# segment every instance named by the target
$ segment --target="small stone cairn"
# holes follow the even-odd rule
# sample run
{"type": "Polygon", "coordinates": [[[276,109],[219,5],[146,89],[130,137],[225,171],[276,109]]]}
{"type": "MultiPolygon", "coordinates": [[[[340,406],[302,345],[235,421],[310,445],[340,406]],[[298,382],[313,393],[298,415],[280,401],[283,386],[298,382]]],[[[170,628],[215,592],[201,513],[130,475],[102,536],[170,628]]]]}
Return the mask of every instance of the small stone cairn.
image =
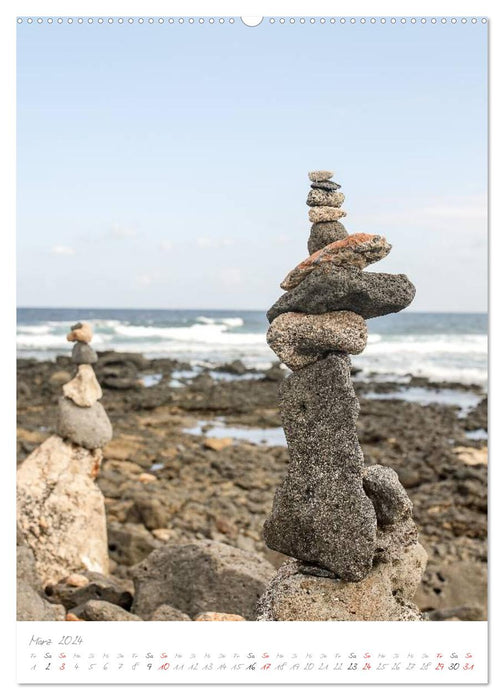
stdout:
{"type": "Polygon", "coordinates": [[[266,546],[294,558],[282,565],[259,602],[259,620],[418,620],[421,614],[411,600],[425,568],[427,555],[418,541],[411,503],[393,468],[379,465],[365,467],[356,429],[359,406],[352,384],[349,354],[361,354],[367,343],[366,319],[400,311],[412,302],[416,290],[405,275],[365,272],[364,267],[385,257],[392,248],[383,236],[360,233],[349,235],[340,221],[347,214],[340,208],[345,199],[330,171],[309,172],[311,187],[307,201],[312,226],[308,246],[310,256],[288,274],[280,286],[286,291],[268,311],[269,328],[266,341],[293,373],[280,384],[280,409],[290,455],[289,470],[275,494],[272,512],[263,526],[266,546]]]}
{"type": "Polygon", "coordinates": [[[102,390],[96,378],[92,365],[97,362],[97,354],[89,344],[92,338],[92,328],[87,322],[79,323],[72,326],[70,332],[67,336],[67,341],[75,343],[72,352],[72,361],[77,367],[77,372],[73,379],[63,386],[63,397],[59,398],[58,409],[58,418],[56,432],[61,437],[90,450],[103,447],[112,437],[112,426],[105,410],[99,400],[102,398],[102,390]]]}
{"type": "Polygon", "coordinates": [[[17,520],[21,540],[32,552],[39,586],[52,585],[72,574],[87,570],[107,575],[109,567],[105,508],[103,495],[95,482],[102,460],[102,449],[112,436],[111,423],[100,401],[102,392],[92,366],[99,359],[89,344],[92,338],[92,329],[88,323],[76,323],[66,339],[74,343],[72,359],[77,368],[75,376],[63,386],[63,396],[59,399],[56,432],[35,449],[20,466],[17,472],[17,520]]]}

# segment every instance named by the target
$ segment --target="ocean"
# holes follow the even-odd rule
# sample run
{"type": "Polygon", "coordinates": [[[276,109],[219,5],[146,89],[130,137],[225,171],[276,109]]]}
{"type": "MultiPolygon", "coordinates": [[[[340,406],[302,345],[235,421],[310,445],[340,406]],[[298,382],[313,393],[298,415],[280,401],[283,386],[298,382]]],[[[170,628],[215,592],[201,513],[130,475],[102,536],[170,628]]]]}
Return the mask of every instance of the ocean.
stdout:
{"type": "MultiPolygon", "coordinates": [[[[277,359],[264,340],[268,325],[264,311],[213,310],[81,309],[53,308],[19,308],[17,312],[17,357],[30,357],[38,359],[53,359],[56,355],[69,353],[70,349],[65,337],[70,325],[80,320],[90,321],[94,328],[93,347],[97,350],[111,350],[143,353],[147,358],[168,357],[191,363],[195,367],[212,367],[239,358],[250,368],[265,369],[277,359]]],[[[362,371],[360,379],[407,381],[409,375],[422,376],[434,381],[474,383],[486,388],[487,380],[487,314],[467,313],[404,313],[368,320],[368,344],[363,354],[353,358],[353,364],[362,371]]]]}

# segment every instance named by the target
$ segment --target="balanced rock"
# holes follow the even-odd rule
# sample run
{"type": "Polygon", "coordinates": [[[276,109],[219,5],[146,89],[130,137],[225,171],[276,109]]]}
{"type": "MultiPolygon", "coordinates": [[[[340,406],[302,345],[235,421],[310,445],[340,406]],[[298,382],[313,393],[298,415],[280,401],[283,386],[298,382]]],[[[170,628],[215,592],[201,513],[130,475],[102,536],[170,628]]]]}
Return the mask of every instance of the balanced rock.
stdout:
{"type": "Polygon", "coordinates": [[[310,236],[308,242],[308,250],[310,255],[332,242],[346,238],[348,234],[347,230],[340,221],[335,221],[331,222],[324,222],[312,224],[310,236]]]}
{"type": "Polygon", "coordinates": [[[359,582],[349,583],[334,577],[307,575],[301,562],[288,561],[282,565],[259,602],[257,621],[327,621],[417,621],[421,619],[420,611],[411,600],[423,574],[427,557],[424,549],[418,544],[406,549],[400,558],[390,562],[373,566],[367,578],[359,582]]]}
{"type": "Polygon", "coordinates": [[[326,190],[337,190],[341,188],[341,185],[338,184],[329,180],[322,181],[318,180],[316,181],[312,181],[311,188],[314,188],[326,190]]]}
{"type": "Polygon", "coordinates": [[[51,436],[30,454],[17,470],[17,507],[18,521],[27,543],[35,555],[36,569],[43,585],[54,584],[70,574],[80,572],[85,569],[108,574],[108,557],[104,497],[94,482],[102,457],[100,450],[89,451],[63,440],[57,436],[51,436]]]}
{"type": "Polygon", "coordinates": [[[363,475],[364,490],[373,503],[379,526],[390,525],[412,514],[412,504],[394,469],[380,465],[373,465],[365,468],[363,475]]]}
{"type": "Polygon", "coordinates": [[[71,326],[71,332],[67,336],[67,341],[72,342],[78,341],[88,343],[92,340],[93,335],[92,328],[88,323],[84,322],[80,322],[71,326]]]}
{"type": "Polygon", "coordinates": [[[247,619],[254,619],[256,604],[274,573],[274,568],[257,554],[243,551],[224,544],[209,540],[202,540],[188,544],[163,546],[153,551],[146,559],[131,569],[135,586],[135,595],[132,611],[147,620],[161,604],[168,604],[193,617],[200,613],[213,610],[241,615],[247,619]]]}
{"type": "Polygon", "coordinates": [[[318,171],[313,171],[308,173],[309,179],[313,182],[317,182],[321,181],[330,180],[334,175],[333,171],[320,170],[318,171]]]}
{"type": "Polygon", "coordinates": [[[91,346],[87,343],[78,341],[74,344],[72,351],[72,362],[77,365],[88,364],[95,364],[98,360],[97,354],[91,346]]]}
{"type": "Polygon", "coordinates": [[[319,189],[310,189],[306,203],[309,207],[322,206],[334,207],[339,208],[343,203],[345,199],[344,194],[334,190],[331,191],[319,189]]]}
{"type": "Polygon", "coordinates": [[[287,291],[294,288],[320,265],[329,264],[341,267],[347,267],[361,270],[365,267],[385,257],[391,251],[391,246],[383,236],[361,233],[357,233],[349,236],[342,240],[333,242],[313,254],[297,265],[286,277],[280,286],[287,291]]]}
{"type": "Polygon", "coordinates": [[[327,222],[335,221],[346,216],[346,212],[336,207],[324,206],[314,207],[309,209],[309,218],[312,223],[327,222]]]}
{"type": "Polygon", "coordinates": [[[280,314],[292,311],[315,314],[325,313],[331,311],[350,309],[366,319],[400,311],[411,303],[415,294],[415,288],[406,275],[398,274],[363,272],[350,268],[342,268],[327,264],[318,267],[293,289],[282,295],[266,314],[270,322],[280,314]]]}
{"type": "Polygon", "coordinates": [[[364,319],[360,316],[350,311],[338,311],[317,315],[289,312],[276,317],[268,329],[267,342],[283,363],[291,369],[296,370],[313,363],[331,353],[340,352],[359,354],[364,350],[367,340],[367,328],[364,319]]]}
{"type": "Polygon", "coordinates": [[[58,435],[90,450],[103,447],[112,437],[112,426],[105,410],[99,401],[89,407],[78,406],[70,399],[63,397],[58,401],[58,415],[56,431],[58,435]]]}
{"type": "Polygon", "coordinates": [[[264,538],[268,547],[301,560],[328,569],[345,581],[358,581],[364,578],[371,569],[375,548],[377,523],[374,508],[364,491],[362,483],[363,456],[358,439],[356,425],[359,407],[350,376],[350,363],[348,355],[332,355],[297,371],[284,380],[280,388],[280,411],[289,449],[290,463],[287,474],[275,493],[272,512],[264,524],[264,538]]]}
{"type": "Polygon", "coordinates": [[[84,407],[92,407],[102,396],[102,390],[97,380],[93,369],[90,364],[80,364],[77,373],[72,380],[63,386],[63,392],[64,396],[73,401],[77,406],[84,407]]]}

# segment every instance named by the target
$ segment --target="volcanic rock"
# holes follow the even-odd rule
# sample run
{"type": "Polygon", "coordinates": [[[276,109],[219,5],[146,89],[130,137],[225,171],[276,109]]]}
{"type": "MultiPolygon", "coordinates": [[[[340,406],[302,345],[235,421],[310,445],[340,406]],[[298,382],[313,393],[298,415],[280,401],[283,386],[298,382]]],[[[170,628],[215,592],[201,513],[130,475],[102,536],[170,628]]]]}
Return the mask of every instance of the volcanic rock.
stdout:
{"type": "Polygon", "coordinates": [[[427,557],[424,548],[417,544],[404,551],[402,557],[391,562],[374,566],[367,577],[360,582],[350,583],[334,578],[315,576],[302,573],[303,563],[288,561],[282,565],[259,602],[257,621],[327,621],[413,621],[421,619],[420,612],[411,599],[421,579],[427,557]]]}
{"type": "Polygon", "coordinates": [[[359,581],[369,573],[374,555],[376,536],[376,518],[373,506],[364,491],[362,484],[363,455],[359,443],[356,428],[359,407],[350,376],[350,361],[347,355],[330,355],[324,359],[299,370],[285,379],[280,388],[280,411],[289,449],[290,463],[287,474],[275,493],[272,512],[264,525],[264,538],[268,547],[308,563],[314,563],[333,572],[346,581],[359,581]]]}
{"type": "Polygon", "coordinates": [[[293,289],[319,266],[325,264],[332,264],[336,266],[361,269],[385,257],[391,251],[391,245],[381,236],[362,233],[357,233],[338,241],[332,242],[297,265],[286,277],[280,286],[287,291],[293,289]]]}
{"type": "Polygon", "coordinates": [[[308,173],[308,177],[312,182],[316,182],[330,180],[335,174],[331,171],[318,170],[320,171],[313,171],[308,173]]]}
{"type": "Polygon", "coordinates": [[[326,190],[337,190],[341,188],[341,185],[338,184],[329,180],[322,181],[312,181],[311,188],[316,188],[326,190]]]}
{"type": "Polygon", "coordinates": [[[415,294],[415,288],[406,275],[398,274],[363,272],[349,268],[340,268],[330,265],[321,265],[305,278],[298,286],[282,295],[268,311],[267,316],[270,322],[279,315],[290,311],[317,314],[340,310],[351,310],[367,319],[400,311],[411,303],[415,294]]]}
{"type": "Polygon", "coordinates": [[[307,198],[306,203],[309,207],[318,206],[326,206],[339,208],[345,200],[344,194],[336,191],[331,191],[320,189],[310,189],[307,198]]]}
{"type": "Polygon", "coordinates": [[[379,526],[390,525],[412,513],[412,504],[394,469],[380,465],[373,465],[365,468],[363,475],[364,490],[373,503],[379,526]]]}
{"type": "Polygon", "coordinates": [[[274,573],[274,568],[257,554],[246,552],[224,544],[209,540],[201,540],[190,544],[162,546],[154,551],[143,561],[133,567],[132,572],[135,585],[135,595],[132,611],[148,619],[161,604],[168,604],[193,617],[200,613],[213,610],[241,615],[247,619],[254,619],[256,603],[274,573]]]}
{"type": "Polygon", "coordinates": [[[324,206],[318,206],[309,209],[309,219],[312,223],[327,222],[335,221],[346,216],[346,212],[336,207],[324,206]]]}
{"type": "Polygon", "coordinates": [[[283,314],[275,318],[268,330],[267,341],[271,348],[290,369],[295,370],[315,362],[331,353],[342,352],[358,354],[364,350],[367,340],[367,328],[364,319],[350,311],[339,311],[316,315],[291,312],[283,314]]]}
{"type": "Polygon", "coordinates": [[[308,250],[310,254],[312,254],[332,242],[343,239],[349,234],[341,221],[333,221],[331,222],[323,222],[312,225],[310,236],[308,242],[308,250]]]}

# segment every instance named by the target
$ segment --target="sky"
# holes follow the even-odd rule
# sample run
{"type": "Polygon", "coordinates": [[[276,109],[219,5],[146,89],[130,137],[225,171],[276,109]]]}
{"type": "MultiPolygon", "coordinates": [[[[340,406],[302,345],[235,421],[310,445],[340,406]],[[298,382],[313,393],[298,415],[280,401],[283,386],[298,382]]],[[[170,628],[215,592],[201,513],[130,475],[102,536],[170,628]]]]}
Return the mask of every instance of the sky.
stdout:
{"type": "Polygon", "coordinates": [[[418,290],[411,311],[485,312],[487,297],[487,25],[478,24],[271,24],[266,20],[252,29],[237,19],[234,24],[51,24],[18,24],[17,66],[18,212],[17,255],[18,306],[267,309],[277,298],[284,275],[307,255],[309,170],[332,169],[345,197],[347,231],[383,234],[393,246],[391,254],[368,270],[407,274],[418,290]]]}

